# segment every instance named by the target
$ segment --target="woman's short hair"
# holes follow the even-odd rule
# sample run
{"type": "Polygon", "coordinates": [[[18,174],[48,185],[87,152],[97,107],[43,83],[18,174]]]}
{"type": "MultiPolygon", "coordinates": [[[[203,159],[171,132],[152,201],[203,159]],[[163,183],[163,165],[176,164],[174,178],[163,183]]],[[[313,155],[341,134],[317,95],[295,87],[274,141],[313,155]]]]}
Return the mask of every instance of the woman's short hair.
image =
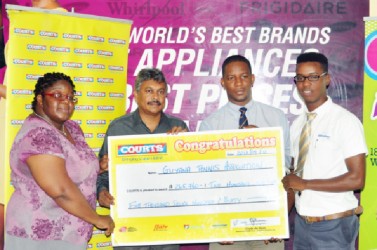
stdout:
{"type": "Polygon", "coordinates": [[[39,77],[35,86],[34,93],[34,98],[32,102],[32,110],[36,112],[37,100],[37,96],[41,94],[42,95],[45,91],[45,90],[54,85],[57,81],[62,80],[64,80],[68,82],[71,86],[75,94],[75,86],[73,82],[69,76],[59,72],[53,72],[51,73],[47,73],[42,76],[44,77],[39,77]]]}

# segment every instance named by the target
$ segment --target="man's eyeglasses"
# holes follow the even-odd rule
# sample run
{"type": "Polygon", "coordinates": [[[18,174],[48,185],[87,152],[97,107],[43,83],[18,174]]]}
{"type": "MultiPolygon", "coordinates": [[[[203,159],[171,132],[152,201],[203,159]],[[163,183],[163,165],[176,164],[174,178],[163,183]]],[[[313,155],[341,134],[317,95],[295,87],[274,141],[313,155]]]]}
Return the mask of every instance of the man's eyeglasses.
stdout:
{"type": "Polygon", "coordinates": [[[319,80],[320,78],[321,77],[326,75],[328,73],[326,72],[325,72],[320,75],[311,75],[307,76],[297,75],[293,78],[295,83],[299,82],[303,82],[307,79],[311,82],[315,82],[319,80]]]}
{"type": "Polygon", "coordinates": [[[55,98],[55,99],[59,101],[63,101],[67,100],[73,103],[77,103],[78,99],[78,98],[71,95],[65,95],[61,93],[57,92],[55,93],[44,93],[44,95],[51,96],[55,98]]]}

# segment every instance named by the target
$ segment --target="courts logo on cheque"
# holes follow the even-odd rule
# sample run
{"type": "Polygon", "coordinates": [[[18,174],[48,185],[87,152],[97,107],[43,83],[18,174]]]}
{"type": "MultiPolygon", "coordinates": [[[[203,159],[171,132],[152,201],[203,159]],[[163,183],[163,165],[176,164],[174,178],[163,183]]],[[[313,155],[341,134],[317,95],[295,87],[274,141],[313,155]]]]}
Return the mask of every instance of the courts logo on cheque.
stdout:
{"type": "Polygon", "coordinates": [[[119,145],[118,148],[118,156],[122,156],[140,154],[156,154],[167,153],[167,147],[166,143],[161,143],[157,144],[142,144],[134,145],[136,144],[128,145],[119,145]]]}

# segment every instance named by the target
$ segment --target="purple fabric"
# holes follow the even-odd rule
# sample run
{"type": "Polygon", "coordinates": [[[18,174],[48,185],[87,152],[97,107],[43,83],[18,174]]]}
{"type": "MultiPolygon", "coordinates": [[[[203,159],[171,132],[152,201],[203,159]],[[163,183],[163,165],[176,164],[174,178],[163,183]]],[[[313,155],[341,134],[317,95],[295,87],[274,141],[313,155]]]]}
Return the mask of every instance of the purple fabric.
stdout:
{"type": "Polygon", "coordinates": [[[85,141],[81,128],[74,121],[69,121],[65,122],[65,127],[70,133],[75,142],[75,145],[71,144],[60,132],[45,121],[41,119],[31,115],[25,121],[22,127],[16,137],[12,147],[10,156],[11,174],[11,180],[15,190],[8,204],[6,216],[6,231],[9,235],[36,240],[61,240],[77,244],[81,244],[87,242],[90,238],[92,234],[92,225],[70,214],[57,205],[38,185],[35,181],[26,163],[27,158],[34,155],[43,154],[53,155],[65,159],[66,168],[69,176],[86,198],[92,207],[95,208],[96,201],[95,186],[99,164],[96,156],[89,147],[85,141]]]}

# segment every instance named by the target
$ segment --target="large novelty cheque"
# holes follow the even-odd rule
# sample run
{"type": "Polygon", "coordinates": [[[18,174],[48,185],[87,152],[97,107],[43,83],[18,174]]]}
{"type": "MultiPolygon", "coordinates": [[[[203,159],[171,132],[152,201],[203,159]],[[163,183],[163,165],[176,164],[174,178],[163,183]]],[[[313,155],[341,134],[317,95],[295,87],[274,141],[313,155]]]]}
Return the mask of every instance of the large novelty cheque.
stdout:
{"type": "Polygon", "coordinates": [[[109,137],[110,175],[110,191],[115,198],[115,205],[111,207],[111,214],[117,226],[112,236],[113,246],[209,242],[267,239],[272,237],[281,238],[289,238],[286,195],[281,183],[284,173],[284,148],[281,128],[259,128],[251,129],[204,132],[171,134],[120,136],[109,137]]]}

